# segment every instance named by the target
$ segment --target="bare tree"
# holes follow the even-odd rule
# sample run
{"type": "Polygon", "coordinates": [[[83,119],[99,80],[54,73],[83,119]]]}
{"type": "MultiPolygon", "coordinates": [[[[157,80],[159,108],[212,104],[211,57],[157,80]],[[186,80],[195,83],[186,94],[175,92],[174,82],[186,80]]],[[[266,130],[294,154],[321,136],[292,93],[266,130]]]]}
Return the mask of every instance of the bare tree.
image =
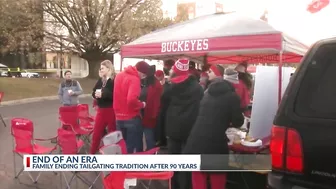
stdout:
{"type": "Polygon", "coordinates": [[[119,51],[121,45],[129,42],[135,38],[161,27],[167,25],[161,10],[161,0],[43,0],[43,9],[46,13],[45,17],[48,17],[50,23],[58,23],[63,29],[62,34],[53,30],[46,28],[46,39],[52,43],[56,44],[65,43],[62,44],[65,49],[78,54],[81,57],[87,60],[89,64],[89,77],[96,77],[100,61],[106,58],[107,53],[115,53],[119,51]],[[63,36],[60,42],[60,35],[63,36]]]}
{"type": "Polygon", "coordinates": [[[13,1],[11,0],[1,0],[0,5],[0,46],[2,53],[13,52],[23,48],[28,48],[31,50],[38,49],[41,47],[43,39],[43,17],[41,12],[38,12],[39,8],[39,4],[32,0],[13,1]]]}

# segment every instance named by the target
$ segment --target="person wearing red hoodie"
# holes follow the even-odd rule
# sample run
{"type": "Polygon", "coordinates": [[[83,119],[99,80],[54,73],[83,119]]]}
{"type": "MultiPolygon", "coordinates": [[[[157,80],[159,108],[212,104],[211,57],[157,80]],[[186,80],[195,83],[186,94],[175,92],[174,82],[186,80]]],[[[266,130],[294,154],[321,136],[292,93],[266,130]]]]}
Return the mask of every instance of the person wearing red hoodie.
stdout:
{"type": "Polygon", "coordinates": [[[113,100],[114,101],[113,106],[115,112],[117,129],[121,131],[126,142],[127,148],[128,153],[140,152],[143,148],[142,143],[143,134],[142,129],[141,112],[140,114],[141,109],[145,108],[146,103],[139,100],[141,88],[140,80],[146,77],[149,68],[148,64],[147,64],[142,61],[138,62],[136,66],[129,66],[116,76],[115,80],[113,100]]]}
{"type": "Polygon", "coordinates": [[[244,113],[247,109],[248,104],[249,106],[250,100],[250,96],[248,88],[246,86],[242,80],[239,80],[238,73],[235,69],[230,68],[226,68],[224,72],[224,79],[230,82],[234,87],[236,92],[240,98],[242,112],[243,111],[244,113]]]}
{"type": "Polygon", "coordinates": [[[146,102],[146,107],[141,111],[142,115],[142,122],[143,132],[145,136],[146,146],[146,150],[149,150],[155,147],[156,142],[155,137],[155,128],[157,123],[157,119],[159,114],[160,108],[160,103],[161,97],[163,90],[163,88],[159,81],[155,76],[155,67],[151,67],[151,68],[147,74],[147,77],[141,80],[141,87],[140,100],[146,102]]]}

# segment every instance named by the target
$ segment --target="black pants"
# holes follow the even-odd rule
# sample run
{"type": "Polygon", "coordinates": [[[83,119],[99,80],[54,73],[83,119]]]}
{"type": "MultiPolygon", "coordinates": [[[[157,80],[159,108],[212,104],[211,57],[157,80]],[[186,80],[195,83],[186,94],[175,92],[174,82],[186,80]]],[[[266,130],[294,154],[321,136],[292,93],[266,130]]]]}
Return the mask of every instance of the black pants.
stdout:
{"type": "Polygon", "coordinates": [[[157,124],[155,130],[155,134],[156,142],[159,143],[160,146],[166,146],[167,144],[167,140],[165,132],[165,111],[161,110],[160,114],[159,115],[159,119],[158,117],[157,124]]]}
{"type": "MultiPolygon", "coordinates": [[[[174,172],[174,175],[172,179],[172,189],[192,189],[191,178],[191,172],[174,172]]],[[[185,145],[185,142],[168,138],[167,141],[168,153],[171,154],[181,154],[182,151],[185,145]]]]}

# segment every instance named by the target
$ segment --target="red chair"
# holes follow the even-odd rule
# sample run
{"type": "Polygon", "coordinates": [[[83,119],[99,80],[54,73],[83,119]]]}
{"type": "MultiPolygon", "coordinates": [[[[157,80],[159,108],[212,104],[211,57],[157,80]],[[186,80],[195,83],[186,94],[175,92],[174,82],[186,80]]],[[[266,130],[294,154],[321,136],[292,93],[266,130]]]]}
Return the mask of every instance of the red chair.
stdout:
{"type": "MultiPolygon", "coordinates": [[[[11,134],[13,137],[13,152],[14,154],[13,158],[15,178],[18,178],[23,171],[24,170],[23,166],[22,169],[17,173],[15,157],[17,155],[22,158],[24,154],[40,154],[38,155],[46,154],[50,154],[56,150],[57,146],[55,145],[51,147],[45,147],[34,142],[39,141],[50,141],[56,138],[56,137],[45,139],[34,138],[33,134],[34,130],[33,123],[31,120],[23,118],[13,118],[11,121],[11,134]]],[[[35,184],[37,182],[39,178],[41,173],[39,173],[37,177],[33,178],[33,177],[28,171],[28,175],[35,184]]]]}
{"type": "Polygon", "coordinates": [[[80,126],[78,117],[78,113],[77,106],[65,106],[59,108],[59,119],[63,128],[67,130],[71,130],[79,137],[88,145],[90,144],[90,135],[92,134],[93,128],[85,127],[80,126]]]}
{"type": "MultiPolygon", "coordinates": [[[[62,154],[79,154],[82,147],[84,146],[84,142],[82,140],[78,139],[77,138],[75,133],[69,130],[67,130],[63,128],[59,128],[58,131],[58,144],[61,150],[62,154]]],[[[68,180],[64,172],[61,172],[61,185],[62,183],[62,175],[65,180],[67,187],[67,189],[70,189],[71,184],[74,179],[77,178],[79,179],[88,186],[90,187],[88,188],[93,188],[95,184],[99,177],[99,175],[97,175],[95,179],[92,182],[84,176],[81,174],[85,172],[81,171],[77,171],[75,172],[71,172],[72,174],[71,178],[68,180]]]]}
{"type": "MultiPolygon", "coordinates": [[[[126,172],[119,171],[117,172],[112,172],[104,171],[106,172],[102,172],[103,184],[105,189],[124,189],[124,184],[126,177],[126,172]]],[[[117,154],[122,154],[121,148],[117,145],[109,145],[103,147],[99,150],[100,154],[110,154],[108,155],[117,154]]]]}
{"type": "MultiPolygon", "coordinates": [[[[104,136],[102,140],[104,146],[113,145],[111,144],[119,145],[121,148],[123,154],[127,154],[127,148],[125,140],[123,139],[121,131],[114,131],[116,132],[112,132],[104,136]]],[[[155,147],[155,148],[142,152],[139,152],[133,153],[138,155],[145,154],[156,154],[158,153],[160,149],[159,147],[155,147]]]]}
{"type": "Polygon", "coordinates": [[[57,136],[58,141],[58,145],[60,146],[62,155],[63,154],[76,154],[80,153],[81,148],[84,146],[84,142],[80,139],[77,139],[75,134],[71,131],[63,129],[64,128],[59,128],[58,131],[58,138],[57,136]]]}
{"type": "MultiPolygon", "coordinates": [[[[173,172],[126,172],[125,177],[127,179],[134,179],[149,180],[148,186],[143,185],[148,189],[149,189],[152,180],[168,180],[169,182],[169,188],[171,188],[171,179],[173,175],[173,172]]],[[[102,140],[104,145],[101,149],[100,151],[103,155],[105,150],[105,148],[112,145],[118,145],[122,154],[127,154],[127,152],[126,143],[122,137],[122,133],[120,131],[116,131],[111,133],[110,133],[103,138],[102,140]]],[[[134,153],[136,155],[150,155],[157,154],[160,149],[160,148],[157,147],[147,151],[134,153]]]]}
{"type": "Polygon", "coordinates": [[[61,106],[59,109],[59,119],[61,123],[61,127],[64,127],[66,129],[71,129],[70,126],[73,125],[78,125],[77,111],[77,107],[75,106],[61,106]]]}
{"type": "MultiPolygon", "coordinates": [[[[7,126],[0,112],[0,118],[2,123],[6,128],[7,126]]],[[[0,105],[1,103],[1,102],[4,96],[4,92],[0,92],[0,105]]]]}
{"type": "Polygon", "coordinates": [[[91,122],[93,122],[95,120],[95,116],[92,116],[90,113],[89,109],[89,105],[87,104],[80,104],[76,107],[78,107],[79,116],[84,119],[86,119],[91,122]]]}
{"type": "Polygon", "coordinates": [[[93,121],[94,123],[94,117],[90,115],[89,111],[89,107],[88,104],[79,104],[77,107],[77,114],[79,122],[79,126],[83,128],[90,129],[92,130],[94,126],[92,123],[93,121]]]}

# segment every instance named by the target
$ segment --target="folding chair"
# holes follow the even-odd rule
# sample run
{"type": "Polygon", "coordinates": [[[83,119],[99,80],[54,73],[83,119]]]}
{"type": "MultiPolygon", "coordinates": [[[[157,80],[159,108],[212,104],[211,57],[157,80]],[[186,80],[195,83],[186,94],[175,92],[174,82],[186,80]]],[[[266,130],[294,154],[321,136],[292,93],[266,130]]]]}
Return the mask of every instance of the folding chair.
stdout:
{"type": "Polygon", "coordinates": [[[61,127],[63,127],[67,129],[71,129],[69,127],[70,125],[74,125],[78,124],[77,109],[77,107],[75,106],[61,106],[59,109],[59,118],[61,125],[61,127]]]}
{"type": "MultiPolygon", "coordinates": [[[[148,186],[141,182],[141,183],[146,189],[150,189],[151,181],[154,180],[168,180],[169,184],[169,189],[171,189],[171,179],[173,175],[173,172],[103,172],[103,181],[105,189],[121,189],[126,188],[129,186],[124,186],[124,183],[126,179],[132,179],[149,180],[148,186]]],[[[100,149],[100,153],[104,155],[118,154],[122,154],[122,147],[119,145],[111,144],[113,145],[108,145],[103,147],[100,149]]]]}
{"type": "Polygon", "coordinates": [[[90,123],[93,122],[94,122],[95,118],[95,117],[91,115],[89,109],[89,105],[87,104],[80,104],[77,106],[77,110],[79,119],[83,119],[83,121],[85,120],[90,123]]]}
{"type": "MultiPolygon", "coordinates": [[[[0,112],[0,118],[2,123],[6,128],[7,126],[0,112]]],[[[0,105],[1,103],[1,102],[4,96],[4,92],[0,92],[0,105]]]]}
{"type": "MultiPolygon", "coordinates": [[[[143,182],[142,185],[147,189],[149,189],[151,184],[152,180],[168,180],[169,184],[169,188],[171,188],[171,179],[173,175],[173,172],[126,172],[125,178],[128,179],[132,179],[149,180],[148,186],[146,186],[143,182]]],[[[125,141],[122,137],[122,133],[119,131],[115,131],[103,137],[103,143],[104,145],[99,152],[104,153],[105,146],[106,147],[113,145],[118,145],[122,154],[127,154],[127,150],[125,141]]],[[[157,154],[160,148],[157,147],[147,151],[134,153],[132,154],[136,155],[150,155],[157,154]]]]}
{"type": "Polygon", "coordinates": [[[86,145],[90,145],[90,135],[92,134],[93,128],[85,127],[80,126],[78,116],[78,111],[77,106],[70,106],[68,107],[60,107],[59,110],[59,119],[63,128],[67,130],[71,130],[80,138],[84,141],[86,145]]]}
{"type": "MultiPolygon", "coordinates": [[[[102,140],[103,144],[103,146],[106,146],[114,144],[120,146],[123,154],[127,154],[127,148],[125,140],[123,138],[121,131],[114,131],[104,136],[102,140]]],[[[156,154],[158,153],[160,149],[159,147],[156,147],[147,151],[141,152],[132,153],[135,154],[139,155],[144,154],[156,154]]]]}
{"type": "Polygon", "coordinates": [[[77,107],[77,112],[79,127],[84,129],[91,130],[94,128],[94,125],[91,123],[94,122],[94,117],[90,115],[89,111],[89,107],[88,104],[79,104],[77,107]]]}
{"type": "MultiPolygon", "coordinates": [[[[81,139],[77,139],[76,135],[73,131],[67,130],[63,128],[59,128],[58,131],[58,144],[63,155],[64,154],[78,154],[80,153],[80,149],[83,147],[84,143],[81,139]]],[[[71,178],[68,180],[64,172],[61,172],[61,186],[62,184],[62,177],[64,178],[67,186],[67,189],[70,189],[71,184],[74,179],[77,178],[79,179],[90,188],[93,188],[100,175],[98,174],[95,178],[93,182],[92,182],[81,173],[85,173],[82,171],[78,171],[80,172],[71,172],[72,174],[71,178]]]]}
{"type": "MultiPolygon", "coordinates": [[[[34,138],[33,135],[34,130],[33,126],[33,122],[31,120],[23,118],[13,118],[11,121],[11,134],[13,137],[13,158],[15,178],[18,178],[23,171],[24,170],[23,166],[22,169],[17,173],[15,157],[17,155],[22,158],[24,154],[50,154],[54,151],[56,150],[57,146],[55,145],[51,147],[47,147],[34,143],[37,141],[49,141],[56,138],[56,137],[45,139],[34,138]]],[[[39,173],[38,173],[37,177],[33,178],[33,176],[28,172],[29,176],[35,184],[38,180],[40,176],[41,172],[39,173]]]]}
{"type": "MultiPolygon", "coordinates": [[[[120,171],[116,172],[112,172],[104,171],[103,173],[102,171],[103,184],[104,188],[107,189],[127,189],[127,186],[125,186],[125,172],[120,171]]],[[[100,151],[100,154],[110,154],[108,155],[115,154],[122,154],[121,149],[118,145],[113,145],[115,144],[111,145],[110,145],[102,147],[99,151],[100,151]]]]}

